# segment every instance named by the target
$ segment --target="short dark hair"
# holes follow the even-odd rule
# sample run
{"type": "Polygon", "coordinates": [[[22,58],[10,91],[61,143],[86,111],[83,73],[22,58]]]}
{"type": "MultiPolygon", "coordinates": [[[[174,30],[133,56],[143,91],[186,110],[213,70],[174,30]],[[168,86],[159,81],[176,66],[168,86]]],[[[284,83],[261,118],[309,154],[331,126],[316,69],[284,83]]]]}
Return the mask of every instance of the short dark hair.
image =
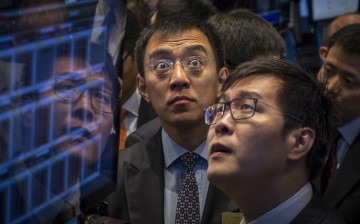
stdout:
{"type": "Polygon", "coordinates": [[[156,17],[156,21],[165,20],[169,16],[176,14],[180,14],[191,17],[196,17],[202,20],[206,20],[212,15],[218,12],[218,10],[213,3],[209,0],[170,0],[172,1],[166,0],[161,0],[157,6],[156,17]]]}
{"type": "Polygon", "coordinates": [[[356,54],[360,54],[360,24],[353,24],[344,27],[340,29],[335,33],[332,35],[329,41],[328,45],[328,49],[335,45],[340,47],[346,52],[356,54]]]}
{"type": "Polygon", "coordinates": [[[301,119],[303,123],[296,120],[288,116],[284,116],[284,122],[283,133],[284,135],[294,128],[303,127],[311,127],[315,132],[316,138],[312,147],[307,157],[308,166],[310,173],[310,180],[314,179],[323,163],[325,157],[331,145],[331,140],[336,134],[336,128],[339,121],[337,111],[334,106],[335,99],[326,92],[326,86],[320,83],[311,75],[307,73],[300,67],[284,60],[278,59],[265,59],[246,62],[235,68],[225,82],[222,88],[223,92],[232,86],[240,80],[248,77],[261,76],[270,76],[275,77],[281,80],[281,84],[277,92],[277,99],[280,105],[280,109],[286,114],[291,114],[301,119]]]}
{"type": "Polygon", "coordinates": [[[204,33],[208,40],[212,48],[215,58],[217,69],[218,70],[223,67],[224,57],[224,52],[222,43],[216,35],[210,26],[201,20],[192,17],[188,17],[179,15],[175,15],[173,16],[169,16],[166,20],[162,20],[155,23],[144,29],[140,35],[135,48],[135,53],[137,68],[140,75],[144,77],[144,64],[145,50],[149,40],[152,36],[157,35],[161,37],[178,34],[187,31],[191,29],[196,29],[204,33]]]}
{"type": "Polygon", "coordinates": [[[226,13],[222,13],[216,14],[209,18],[207,22],[213,27],[220,39],[224,42],[225,54],[225,60],[228,66],[232,69],[240,64],[258,57],[262,57],[275,56],[281,58],[285,58],[285,42],[277,30],[268,22],[251,11],[244,9],[237,9],[226,13]]]}

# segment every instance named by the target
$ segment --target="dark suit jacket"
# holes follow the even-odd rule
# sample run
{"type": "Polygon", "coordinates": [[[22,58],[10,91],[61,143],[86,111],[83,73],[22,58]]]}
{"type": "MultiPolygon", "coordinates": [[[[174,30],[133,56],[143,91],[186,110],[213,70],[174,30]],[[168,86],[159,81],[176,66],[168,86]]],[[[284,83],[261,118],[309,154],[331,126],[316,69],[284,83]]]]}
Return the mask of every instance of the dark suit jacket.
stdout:
{"type": "Polygon", "coordinates": [[[333,209],[332,209],[327,205],[325,203],[321,198],[321,196],[317,194],[319,193],[314,193],[314,195],[310,201],[305,207],[295,218],[291,223],[292,224],[307,224],[305,223],[312,224],[345,224],[345,222],[339,214],[333,209]]]}
{"type": "Polygon", "coordinates": [[[147,122],[140,127],[126,138],[125,147],[129,147],[134,144],[139,142],[143,142],[154,136],[161,126],[160,119],[157,117],[147,122]]]}
{"type": "Polygon", "coordinates": [[[335,175],[334,180],[330,183],[323,196],[324,201],[332,207],[338,210],[348,224],[355,223],[360,223],[360,133],[353,143],[348,151],[335,175]]]}
{"type": "Polygon", "coordinates": [[[141,99],[140,104],[138,112],[138,115],[137,128],[141,127],[143,125],[149,121],[157,117],[157,116],[151,104],[147,102],[142,98],[141,99]]]}
{"type": "MultiPolygon", "coordinates": [[[[130,221],[131,224],[149,223],[164,224],[164,159],[161,136],[161,131],[158,131],[152,138],[145,142],[141,142],[123,150],[119,154],[118,183],[117,190],[108,197],[109,205],[109,215],[112,217],[130,221]]],[[[205,224],[221,223],[221,218],[222,212],[237,210],[237,205],[219,190],[210,184],[201,222],[205,224]]]]}

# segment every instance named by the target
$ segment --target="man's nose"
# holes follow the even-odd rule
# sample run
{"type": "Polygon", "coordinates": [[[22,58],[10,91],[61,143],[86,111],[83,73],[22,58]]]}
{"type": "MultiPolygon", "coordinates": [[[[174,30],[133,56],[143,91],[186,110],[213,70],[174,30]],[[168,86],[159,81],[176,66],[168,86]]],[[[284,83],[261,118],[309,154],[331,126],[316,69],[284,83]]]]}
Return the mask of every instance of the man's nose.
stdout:
{"type": "Polygon", "coordinates": [[[170,83],[170,88],[173,90],[179,90],[187,88],[189,88],[190,84],[190,81],[187,73],[180,62],[176,62],[174,65],[174,68],[172,72],[170,83]]]}
{"type": "Polygon", "coordinates": [[[340,81],[339,74],[336,74],[332,76],[327,78],[327,88],[331,91],[335,91],[336,93],[339,89],[339,83],[340,81]]]}
{"type": "Polygon", "coordinates": [[[75,118],[86,121],[90,121],[93,120],[94,117],[92,105],[89,91],[85,91],[80,97],[73,105],[72,112],[71,114],[73,118],[75,118]]]}
{"type": "Polygon", "coordinates": [[[233,119],[230,111],[225,110],[223,116],[216,122],[215,127],[215,131],[216,135],[227,135],[233,133],[234,130],[233,125],[233,119]]]}

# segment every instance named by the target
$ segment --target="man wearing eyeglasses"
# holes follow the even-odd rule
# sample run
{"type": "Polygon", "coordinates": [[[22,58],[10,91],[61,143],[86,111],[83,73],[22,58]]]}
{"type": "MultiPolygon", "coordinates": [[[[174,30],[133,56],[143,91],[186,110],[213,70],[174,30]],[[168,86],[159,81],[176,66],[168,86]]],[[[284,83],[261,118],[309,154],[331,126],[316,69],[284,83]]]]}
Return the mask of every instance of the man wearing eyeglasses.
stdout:
{"type": "Polygon", "coordinates": [[[72,45],[68,43],[62,43],[55,47],[39,49],[36,55],[36,60],[32,58],[26,68],[20,89],[31,93],[24,97],[24,105],[28,103],[29,107],[23,107],[25,114],[23,124],[24,129],[18,134],[23,138],[22,155],[18,158],[25,161],[16,168],[20,171],[28,169],[29,173],[24,174],[26,181],[18,181],[13,189],[17,192],[15,203],[12,209],[25,219],[25,223],[64,223],[72,219],[81,220],[87,212],[111,192],[111,185],[115,182],[113,178],[114,172],[114,157],[117,153],[117,145],[114,124],[118,123],[117,117],[115,113],[118,102],[117,96],[120,89],[112,62],[104,46],[92,43],[87,40],[80,40],[72,45]]]}
{"type": "Polygon", "coordinates": [[[208,134],[208,144],[209,162],[208,175],[209,181],[235,200],[244,217],[240,224],[254,223],[345,223],[333,211],[324,205],[320,196],[314,191],[310,182],[315,176],[329,147],[329,140],[333,137],[337,118],[330,99],[325,95],[323,90],[312,77],[304,72],[299,68],[285,61],[277,59],[247,62],[236,68],[225,82],[222,89],[222,95],[219,101],[205,109],[205,121],[210,127],[208,134]]]}
{"type": "Polygon", "coordinates": [[[128,220],[132,223],[172,223],[221,223],[221,217],[223,212],[235,210],[236,206],[228,197],[208,182],[206,177],[207,163],[207,153],[206,136],[208,127],[203,120],[203,108],[215,102],[222,83],[228,74],[227,69],[223,67],[224,56],[220,40],[215,35],[208,25],[193,18],[177,17],[170,17],[169,19],[155,23],[143,31],[136,45],[135,52],[138,69],[137,86],[140,93],[145,100],[151,103],[160,120],[162,126],[155,135],[148,140],[124,149],[119,154],[119,165],[118,188],[117,192],[110,196],[109,211],[110,216],[128,220]]]}

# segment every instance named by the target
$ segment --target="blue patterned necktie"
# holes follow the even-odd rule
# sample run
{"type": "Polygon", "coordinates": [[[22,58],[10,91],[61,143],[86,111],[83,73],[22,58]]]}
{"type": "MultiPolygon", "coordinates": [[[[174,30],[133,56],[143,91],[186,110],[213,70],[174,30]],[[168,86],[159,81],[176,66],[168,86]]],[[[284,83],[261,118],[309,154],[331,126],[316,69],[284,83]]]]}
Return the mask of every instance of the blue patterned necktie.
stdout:
{"type": "Polygon", "coordinates": [[[196,180],[193,169],[196,161],[199,157],[196,153],[186,153],[180,158],[185,168],[186,172],[185,176],[182,182],[177,202],[176,213],[175,224],[200,224],[200,214],[199,195],[198,188],[196,180]]]}

